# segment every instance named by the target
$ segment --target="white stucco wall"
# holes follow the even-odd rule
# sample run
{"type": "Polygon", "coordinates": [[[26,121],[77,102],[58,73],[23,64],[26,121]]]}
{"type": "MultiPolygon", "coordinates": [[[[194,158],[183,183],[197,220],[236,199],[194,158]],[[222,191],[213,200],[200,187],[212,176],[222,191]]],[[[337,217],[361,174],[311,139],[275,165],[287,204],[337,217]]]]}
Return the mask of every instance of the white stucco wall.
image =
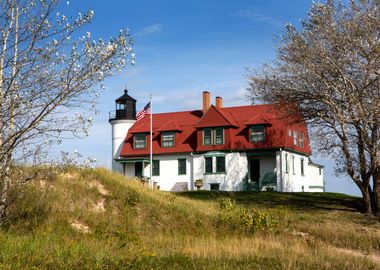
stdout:
{"type": "MultiPolygon", "coordinates": [[[[177,182],[188,182],[188,190],[193,190],[194,185],[192,183],[192,174],[191,170],[192,164],[192,154],[180,154],[178,155],[159,155],[153,156],[153,160],[160,160],[160,175],[152,177],[153,181],[158,183],[156,184],[160,186],[160,190],[170,191],[177,182]],[[186,159],[186,175],[178,175],[178,159],[186,159]]],[[[150,173],[150,166],[148,163],[144,169],[144,175],[149,177],[150,173]]]]}
{"type": "MultiPolygon", "coordinates": [[[[186,182],[189,190],[194,190],[194,180],[198,179],[202,179],[204,184],[202,190],[210,190],[210,183],[219,183],[219,189],[223,191],[240,191],[244,189],[244,177],[249,178],[248,158],[245,152],[207,152],[209,153],[195,154],[157,155],[152,157],[155,160],[160,160],[160,175],[152,177],[154,182],[157,182],[161,190],[171,191],[174,185],[179,182],[186,182]],[[216,173],[216,155],[224,155],[225,159],[226,173],[216,173]],[[213,165],[214,173],[210,174],[205,174],[205,155],[213,156],[213,165]],[[186,175],[178,175],[178,159],[186,159],[186,175]]],[[[276,191],[291,192],[322,192],[324,184],[323,177],[323,169],[314,164],[310,163],[308,157],[303,155],[287,151],[277,151],[275,156],[262,156],[252,157],[252,159],[260,159],[260,175],[263,176],[267,173],[274,173],[277,177],[277,186],[273,186],[276,191]],[[304,175],[301,175],[301,158],[304,158],[304,175]],[[288,156],[288,172],[286,172],[286,153],[288,156]],[[294,167],[293,164],[293,155],[294,157],[294,167]]],[[[125,163],[124,168],[126,176],[135,177],[135,163],[125,163]]],[[[150,165],[146,163],[144,169],[144,176],[150,176],[150,165]]]]}
{"type": "Polygon", "coordinates": [[[243,178],[247,175],[248,171],[246,154],[238,152],[227,153],[219,152],[210,152],[206,155],[225,155],[225,161],[226,173],[215,173],[216,165],[216,157],[213,158],[213,166],[214,172],[211,174],[205,174],[205,158],[204,154],[194,155],[194,179],[203,179],[203,190],[210,190],[210,184],[215,183],[219,183],[219,189],[223,191],[239,191],[243,190],[243,178]]]}
{"type": "Polygon", "coordinates": [[[280,173],[277,173],[278,177],[277,178],[279,190],[286,192],[322,192],[324,184],[323,177],[323,169],[321,169],[321,174],[319,174],[319,167],[309,164],[309,159],[307,156],[287,151],[278,151],[276,155],[277,157],[277,165],[279,169],[281,165],[279,161],[280,155],[282,160],[282,176],[280,179],[280,173]],[[301,157],[304,161],[304,175],[301,174],[301,157]],[[288,163],[288,173],[286,173],[286,162],[288,163]],[[322,188],[312,188],[317,186],[322,188]],[[286,155],[286,153],[288,158],[286,161],[286,155]]]}

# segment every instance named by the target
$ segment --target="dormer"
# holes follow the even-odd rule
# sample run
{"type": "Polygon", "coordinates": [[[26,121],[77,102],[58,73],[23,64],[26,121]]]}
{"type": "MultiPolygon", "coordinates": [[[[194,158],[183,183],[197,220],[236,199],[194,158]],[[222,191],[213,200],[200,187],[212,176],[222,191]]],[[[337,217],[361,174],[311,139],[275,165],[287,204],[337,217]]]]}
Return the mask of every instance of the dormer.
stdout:
{"type": "Polygon", "coordinates": [[[260,114],[256,114],[245,123],[246,126],[248,126],[249,130],[248,138],[250,143],[262,143],[266,142],[266,129],[267,127],[272,125],[270,122],[264,115],[260,114]]]}
{"type": "Polygon", "coordinates": [[[158,129],[161,135],[161,147],[164,148],[174,148],[176,144],[176,135],[178,132],[182,132],[182,130],[177,121],[173,120],[169,120],[169,121],[165,123],[162,127],[158,129]]]}

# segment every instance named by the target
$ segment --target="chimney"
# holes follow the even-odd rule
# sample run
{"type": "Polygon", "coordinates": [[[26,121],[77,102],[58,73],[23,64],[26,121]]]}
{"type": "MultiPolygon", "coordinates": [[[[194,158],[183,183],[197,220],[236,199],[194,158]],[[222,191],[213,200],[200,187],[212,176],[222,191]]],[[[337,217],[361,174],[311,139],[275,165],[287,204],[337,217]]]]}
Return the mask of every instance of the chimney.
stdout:
{"type": "Polygon", "coordinates": [[[223,101],[222,97],[218,96],[215,98],[215,102],[216,108],[222,108],[223,101]]]}
{"type": "Polygon", "coordinates": [[[203,94],[203,113],[204,115],[210,106],[210,93],[208,91],[204,91],[203,94]]]}

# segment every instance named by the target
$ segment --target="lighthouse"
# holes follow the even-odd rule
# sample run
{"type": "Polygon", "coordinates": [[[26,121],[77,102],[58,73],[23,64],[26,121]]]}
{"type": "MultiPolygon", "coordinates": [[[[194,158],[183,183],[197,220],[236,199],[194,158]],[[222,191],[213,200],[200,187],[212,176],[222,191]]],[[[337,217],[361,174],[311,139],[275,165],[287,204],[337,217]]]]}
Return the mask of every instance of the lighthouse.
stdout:
{"type": "Polygon", "coordinates": [[[112,171],[117,172],[124,174],[123,164],[116,161],[119,159],[124,140],[128,132],[131,127],[136,121],[136,100],[132,97],[128,95],[128,91],[126,88],[123,95],[115,100],[115,104],[116,106],[115,110],[109,113],[109,122],[112,127],[112,171]]]}

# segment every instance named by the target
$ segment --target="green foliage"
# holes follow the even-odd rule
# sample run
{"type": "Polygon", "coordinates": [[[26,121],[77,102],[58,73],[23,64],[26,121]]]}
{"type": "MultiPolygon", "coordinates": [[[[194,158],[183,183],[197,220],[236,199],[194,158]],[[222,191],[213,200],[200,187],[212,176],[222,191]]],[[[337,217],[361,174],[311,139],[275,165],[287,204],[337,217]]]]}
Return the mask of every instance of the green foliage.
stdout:
{"type": "Polygon", "coordinates": [[[238,230],[243,232],[247,232],[254,233],[259,230],[269,230],[277,225],[277,220],[266,211],[262,210],[249,209],[236,204],[236,201],[230,198],[224,198],[224,197],[219,200],[220,212],[218,216],[218,224],[226,225],[230,227],[234,230],[238,230]]]}

